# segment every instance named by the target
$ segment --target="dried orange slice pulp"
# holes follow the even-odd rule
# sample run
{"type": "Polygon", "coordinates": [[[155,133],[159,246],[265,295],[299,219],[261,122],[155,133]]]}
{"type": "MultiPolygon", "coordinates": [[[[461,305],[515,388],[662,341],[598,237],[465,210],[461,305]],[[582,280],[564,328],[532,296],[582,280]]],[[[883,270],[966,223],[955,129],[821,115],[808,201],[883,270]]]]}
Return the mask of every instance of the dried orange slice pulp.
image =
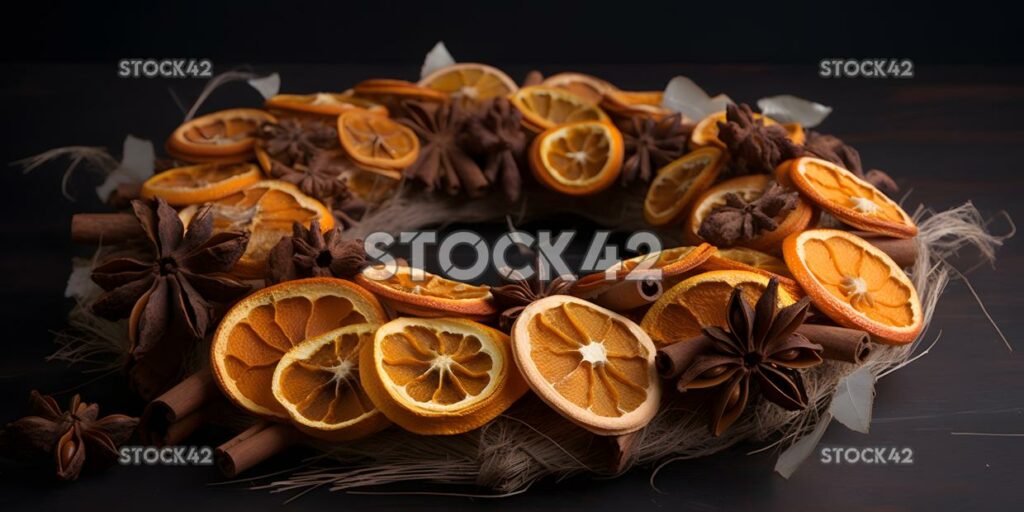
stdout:
{"type": "Polygon", "coordinates": [[[262,179],[263,175],[258,166],[248,163],[214,163],[175,168],[156,174],[144,183],[141,190],[141,197],[148,199],[159,197],[174,206],[183,206],[216,200],[236,192],[262,179]]]}
{"type": "Polygon", "coordinates": [[[788,267],[818,308],[840,325],[863,330],[882,341],[890,343],[908,343],[916,339],[923,326],[923,315],[916,289],[904,272],[890,257],[861,238],[849,232],[826,229],[815,229],[792,235],[783,243],[784,258],[788,267]]]}
{"type": "Polygon", "coordinates": [[[353,109],[362,109],[379,115],[388,116],[388,111],[384,106],[365,99],[354,96],[352,92],[338,93],[331,93],[319,92],[305,95],[287,94],[278,94],[266,100],[265,107],[272,110],[280,110],[288,112],[335,116],[353,109]]]}
{"type": "MultiPolygon", "coordinates": [[[[724,149],[724,144],[718,137],[719,130],[718,123],[726,121],[726,111],[721,111],[709,115],[700,121],[695,127],[691,135],[690,144],[692,148],[702,147],[710,145],[716,146],[724,149]]],[[[798,123],[780,125],[788,131],[790,140],[797,144],[803,144],[805,138],[803,129],[798,123]]],[[[753,114],[754,119],[762,120],[765,126],[779,125],[777,121],[758,113],[753,114]]]]}
{"type": "Polygon", "coordinates": [[[392,170],[360,168],[344,175],[347,188],[354,196],[370,204],[376,204],[394,195],[401,181],[401,174],[392,170]]]}
{"type": "Polygon", "coordinates": [[[439,318],[430,319],[405,317],[393,320],[378,329],[372,342],[363,346],[360,356],[360,375],[363,387],[374,403],[391,421],[411,432],[429,435],[454,435],[478,428],[499,415],[525,393],[527,387],[514,365],[508,336],[492,328],[467,319],[439,318]]]}
{"type": "MultiPolygon", "coordinates": [[[[685,239],[691,243],[696,243],[704,240],[698,235],[701,224],[714,209],[726,204],[725,196],[733,192],[746,202],[755,201],[770,187],[774,180],[768,175],[751,175],[730,179],[713,186],[696,199],[684,233],[685,239]]],[[[758,238],[743,242],[743,246],[760,251],[778,253],[780,244],[785,237],[794,232],[802,231],[816,221],[817,217],[815,209],[800,197],[795,208],[781,221],[775,230],[762,233],[758,238]]]]}
{"type": "Polygon", "coordinates": [[[514,356],[523,376],[540,398],[568,419],[599,435],[620,435],[640,429],[650,421],[657,411],[660,399],[660,385],[654,366],[655,348],[648,335],[628,318],[575,297],[556,295],[539,300],[526,307],[513,327],[514,356]]]}
{"type": "Polygon", "coordinates": [[[698,271],[704,272],[715,270],[741,270],[760,274],[768,278],[777,278],[780,286],[796,298],[802,297],[804,293],[789,271],[784,261],[771,255],[752,249],[740,247],[717,249],[698,267],[698,271]]]}
{"type": "Polygon", "coordinates": [[[608,82],[593,76],[581,73],[569,72],[563,72],[548,77],[539,85],[556,88],[564,89],[576,95],[593,104],[599,104],[603,98],[605,94],[616,89],[613,85],[608,82]]]}
{"type": "MultiPolygon", "coordinates": [[[[677,342],[691,339],[701,334],[701,328],[709,326],[727,326],[727,304],[734,288],[742,287],[744,298],[752,307],[768,285],[769,278],[757,273],[739,270],[724,270],[701,273],[682,281],[664,293],[660,299],[648,310],[641,323],[643,330],[648,333],[659,348],[677,342]]],[[[792,296],[780,286],[778,298],[780,308],[795,302],[792,296]]]]}
{"type": "Polygon", "coordinates": [[[588,275],[577,281],[572,290],[574,295],[586,298],[591,297],[622,280],[635,271],[639,274],[651,271],[660,271],[661,280],[666,283],[666,287],[671,286],[679,276],[700,265],[715,253],[715,247],[705,243],[698,246],[685,246],[666,249],[634,257],[615,264],[604,271],[588,275]]]}
{"type": "Polygon", "coordinates": [[[475,63],[459,63],[440,69],[421,79],[417,85],[441,91],[450,95],[457,101],[468,103],[482,102],[498,97],[504,97],[519,90],[517,84],[502,71],[491,66],[475,63]]]}
{"type": "Polygon", "coordinates": [[[277,364],[288,351],[302,342],[341,327],[358,324],[382,324],[387,320],[383,309],[372,295],[351,282],[332,278],[311,278],[286,282],[260,290],[238,302],[223,318],[211,342],[211,364],[215,378],[225,395],[245,410],[262,416],[289,418],[288,410],[275,399],[272,389],[273,378],[277,364]]]}
{"type": "Polygon", "coordinates": [[[900,238],[909,238],[915,236],[918,230],[912,219],[900,206],[869,183],[859,178],[851,172],[826,160],[808,157],[802,157],[792,162],[789,173],[789,178],[800,191],[810,200],[842,221],[857,228],[900,238]]]}
{"type": "Polygon", "coordinates": [[[446,102],[449,98],[448,94],[438,90],[420,86],[414,83],[402,80],[381,78],[363,80],[353,87],[353,91],[359,96],[377,99],[382,101],[410,99],[437,102],[446,102]]]}
{"type": "Polygon", "coordinates": [[[260,125],[266,122],[276,122],[275,118],[265,111],[256,109],[238,108],[211,113],[191,120],[178,127],[171,135],[166,144],[166,149],[174,156],[187,161],[214,158],[230,158],[248,154],[252,150],[255,140],[255,135],[260,125]]]}
{"type": "Polygon", "coordinates": [[[366,268],[355,278],[356,282],[380,298],[397,312],[424,317],[458,316],[479,320],[486,320],[493,316],[496,312],[492,302],[492,295],[489,287],[467,284],[444,278],[419,269],[414,269],[407,266],[399,266],[392,276],[384,266],[372,266],[366,268]]]}
{"type": "Polygon", "coordinates": [[[717,177],[724,161],[723,152],[714,146],[693,151],[668,164],[658,171],[648,190],[644,203],[644,218],[651,225],[659,226],[668,224],[681,220],[694,198],[710,185],[717,177]]]}
{"type": "Polygon", "coordinates": [[[608,117],[596,104],[588,101],[582,97],[560,88],[541,86],[530,86],[522,88],[510,96],[510,101],[523,113],[523,124],[528,128],[537,132],[547,130],[557,125],[582,121],[607,121],[608,117]]]}
{"type": "MultiPolygon", "coordinates": [[[[304,194],[291,184],[275,180],[264,180],[213,202],[214,232],[237,231],[249,233],[250,237],[246,250],[231,272],[242,277],[262,277],[265,273],[269,252],[281,238],[291,235],[293,222],[299,222],[308,228],[313,220],[319,220],[321,229],[326,232],[334,227],[334,217],[322,203],[304,194]]],[[[198,209],[197,204],[181,210],[180,215],[186,226],[198,209]]]]}
{"type": "Polygon", "coordinates": [[[381,430],[389,425],[388,420],[374,405],[363,389],[359,376],[359,353],[363,345],[372,343],[378,324],[362,323],[338,328],[306,340],[288,350],[277,364],[272,379],[272,395],[286,410],[296,427],[313,437],[333,441],[357,439],[381,430]]]}
{"type": "Polygon", "coordinates": [[[617,178],[621,170],[624,154],[622,134],[612,124],[601,121],[581,121],[557,126],[538,135],[531,145],[529,159],[532,172],[542,184],[556,191],[571,195],[587,195],[596,193],[609,187],[617,178]]]}
{"type": "Polygon", "coordinates": [[[663,91],[623,91],[615,89],[607,92],[599,105],[608,112],[621,116],[643,116],[658,119],[673,114],[670,110],[661,106],[663,97],[663,91]]]}
{"type": "Polygon", "coordinates": [[[349,157],[361,164],[372,167],[388,169],[400,169],[410,166],[416,159],[419,152],[419,139],[412,130],[388,118],[363,110],[351,110],[339,115],[337,123],[340,142],[349,157]]]}

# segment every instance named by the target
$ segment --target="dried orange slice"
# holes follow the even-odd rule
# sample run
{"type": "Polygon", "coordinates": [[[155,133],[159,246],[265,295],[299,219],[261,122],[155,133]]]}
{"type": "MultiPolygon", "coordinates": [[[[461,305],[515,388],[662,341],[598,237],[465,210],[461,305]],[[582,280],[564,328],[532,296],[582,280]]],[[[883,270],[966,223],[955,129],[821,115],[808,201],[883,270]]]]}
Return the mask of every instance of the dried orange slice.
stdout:
{"type": "MultiPolygon", "coordinates": [[[[264,180],[213,202],[214,232],[237,231],[249,233],[250,237],[246,250],[231,272],[242,277],[260,278],[265,274],[269,252],[281,238],[291,235],[293,222],[299,222],[308,228],[313,220],[318,220],[323,231],[328,231],[334,227],[335,220],[331,213],[322,203],[304,194],[292,184],[275,180],[264,180]]],[[[179,215],[187,226],[198,209],[198,204],[182,209],[179,215]]]]}
{"type": "Polygon", "coordinates": [[[802,289],[794,279],[784,261],[768,254],[752,249],[740,247],[717,249],[698,267],[698,271],[704,272],[716,270],[740,270],[760,274],[768,278],[774,278],[778,280],[780,286],[797,299],[805,295],[802,289]]]}
{"type": "MultiPolygon", "coordinates": [[[[701,334],[701,328],[709,326],[727,326],[727,305],[733,289],[742,286],[744,298],[752,307],[768,285],[769,278],[757,273],[739,270],[721,270],[701,273],[682,281],[667,291],[648,311],[640,324],[659,348],[677,342],[691,339],[701,334]]],[[[788,292],[780,287],[778,298],[780,308],[796,302],[788,292]]]]}
{"type": "Polygon", "coordinates": [[[687,246],[671,248],[642,255],[619,262],[602,272],[590,274],[578,280],[571,290],[574,295],[584,298],[593,297],[632,275],[636,278],[657,270],[660,278],[668,287],[675,283],[680,276],[702,264],[717,251],[711,244],[704,243],[697,246],[687,246]]]}
{"type": "Polygon", "coordinates": [[[499,69],[484,64],[472,63],[460,63],[442,68],[421,79],[417,85],[444,92],[457,101],[468,103],[482,102],[498,97],[504,97],[519,90],[517,84],[507,75],[499,69]]]}
{"type": "Polygon", "coordinates": [[[608,117],[596,104],[588,101],[582,97],[563,89],[543,86],[529,86],[521,89],[510,96],[511,102],[523,113],[523,125],[536,132],[547,130],[558,125],[582,121],[607,121],[608,117]]]}
{"type": "MultiPolygon", "coordinates": [[[[726,111],[722,111],[711,114],[700,121],[699,121],[692,132],[690,142],[690,146],[694,148],[713,145],[724,149],[724,145],[718,137],[719,130],[718,123],[726,121],[726,111]]],[[[790,140],[797,144],[803,144],[804,138],[804,133],[802,127],[798,124],[792,124],[782,125],[788,132],[790,140]]],[[[777,121],[758,113],[754,113],[753,118],[762,120],[765,126],[780,125],[777,121]]]]}
{"type": "Polygon", "coordinates": [[[336,116],[353,109],[362,109],[383,116],[388,116],[388,110],[384,106],[362,98],[356,97],[352,92],[336,93],[319,92],[305,95],[287,94],[278,94],[266,100],[265,107],[270,110],[275,111],[279,110],[290,113],[312,114],[330,116],[336,116]]]}
{"type": "Polygon", "coordinates": [[[669,109],[662,107],[663,91],[623,91],[615,89],[607,92],[600,103],[600,107],[610,113],[625,117],[641,116],[659,119],[674,113],[669,109]]]}
{"type": "Polygon", "coordinates": [[[360,167],[359,169],[343,174],[348,190],[356,197],[368,203],[373,204],[379,203],[395,194],[401,181],[401,173],[393,170],[383,169],[375,169],[360,167]]]}
{"type": "Polygon", "coordinates": [[[601,435],[619,435],[638,430],[647,424],[657,412],[661,391],[654,364],[656,350],[649,336],[628,318],[578,298],[561,295],[556,295],[536,301],[524,309],[513,328],[513,343],[515,359],[525,379],[540,398],[565,417],[584,428],[601,435]]]}
{"type": "Polygon", "coordinates": [[[384,79],[378,78],[363,81],[353,87],[353,91],[359,96],[377,99],[386,103],[395,100],[417,100],[439,102],[448,102],[449,96],[445,92],[418,85],[412,82],[394,79],[384,79]]]}
{"type": "Polygon", "coordinates": [[[691,152],[668,164],[658,171],[648,190],[644,203],[644,218],[651,225],[660,226],[669,224],[682,219],[687,208],[696,196],[705,190],[717,177],[724,161],[723,152],[716,147],[707,147],[691,152]]]}
{"type": "MultiPolygon", "coordinates": [[[[694,205],[685,229],[684,238],[691,243],[703,241],[698,233],[701,225],[714,209],[726,204],[726,195],[735,194],[747,202],[757,200],[775,181],[768,175],[752,175],[734,178],[720,183],[710,188],[694,201],[694,205]]],[[[780,244],[785,237],[794,232],[801,231],[817,221],[817,212],[808,202],[800,198],[795,207],[786,217],[780,220],[777,229],[763,233],[755,239],[743,242],[742,246],[765,252],[778,253],[780,244]]]]}
{"type": "Polygon", "coordinates": [[[216,200],[236,192],[262,179],[262,173],[256,165],[245,163],[216,163],[196,165],[171,169],[155,175],[143,183],[140,196],[149,200],[158,196],[174,206],[183,206],[216,200]]]}
{"type": "Polygon", "coordinates": [[[241,300],[227,312],[214,335],[211,344],[211,364],[215,378],[225,395],[242,408],[257,415],[288,419],[287,408],[274,397],[272,386],[275,369],[282,357],[294,347],[304,341],[345,326],[360,324],[381,324],[387,321],[384,311],[373,295],[351,282],[333,278],[311,278],[284,282],[261,290],[241,300]]]}
{"type": "Polygon", "coordinates": [[[272,379],[272,395],[285,409],[298,429],[314,437],[331,441],[340,441],[361,438],[386,428],[390,423],[374,405],[363,389],[359,376],[359,356],[362,345],[371,344],[378,324],[362,323],[338,328],[306,340],[288,350],[277,364],[272,379]]]}
{"type": "Polygon", "coordinates": [[[796,187],[811,201],[843,222],[863,230],[887,235],[899,238],[909,238],[917,235],[918,229],[909,215],[896,203],[873,186],[842,167],[818,158],[802,157],[794,161],[791,165],[789,176],[796,187]]]}
{"type": "Polygon", "coordinates": [[[272,115],[262,110],[243,108],[237,108],[212,113],[191,120],[178,127],[171,135],[166,143],[166,149],[173,157],[188,161],[205,161],[219,158],[229,160],[248,157],[255,143],[255,137],[260,125],[266,122],[277,122],[272,115]]]}
{"type": "Polygon", "coordinates": [[[552,87],[566,90],[576,95],[593,104],[599,104],[607,93],[617,89],[613,85],[608,82],[593,76],[581,73],[571,72],[564,72],[547,77],[540,85],[548,87],[552,87]]]}
{"type": "Polygon", "coordinates": [[[624,154],[622,134],[610,123],[602,121],[581,121],[557,126],[542,133],[535,138],[530,149],[529,162],[534,175],[544,185],[556,191],[571,195],[587,195],[596,193],[609,187],[617,178],[621,170],[624,154]]]}
{"type": "Polygon", "coordinates": [[[419,152],[419,139],[412,130],[386,117],[377,115],[363,110],[351,110],[340,115],[337,121],[340,143],[350,158],[359,163],[371,167],[387,169],[400,169],[410,166],[416,159],[419,152]]]}
{"type": "Polygon", "coordinates": [[[397,312],[424,317],[435,317],[454,316],[482,320],[490,319],[496,312],[492,302],[493,298],[489,287],[473,285],[450,280],[419,269],[414,269],[407,266],[399,266],[392,276],[385,266],[372,266],[367,268],[354,279],[363,287],[380,298],[397,312]]]}
{"type": "Polygon", "coordinates": [[[442,318],[428,319],[404,317],[393,320],[378,329],[372,342],[363,346],[360,356],[360,375],[363,387],[374,403],[391,421],[411,432],[429,435],[453,435],[476,429],[499,415],[523,395],[528,388],[514,365],[508,336],[494,329],[467,319],[442,318]]]}
{"type": "Polygon", "coordinates": [[[884,342],[901,344],[914,341],[922,329],[923,315],[916,289],[904,272],[890,257],[861,238],[849,232],[827,229],[815,229],[792,235],[783,243],[783,254],[788,267],[818,308],[840,325],[863,330],[884,342]]]}

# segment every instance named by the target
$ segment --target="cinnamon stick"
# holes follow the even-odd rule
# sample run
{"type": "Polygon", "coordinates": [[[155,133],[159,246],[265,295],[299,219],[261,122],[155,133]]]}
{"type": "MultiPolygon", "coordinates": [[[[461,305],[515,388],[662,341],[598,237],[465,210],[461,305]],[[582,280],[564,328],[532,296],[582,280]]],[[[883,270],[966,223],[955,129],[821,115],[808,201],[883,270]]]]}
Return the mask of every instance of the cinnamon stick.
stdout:
{"type": "Polygon", "coordinates": [[[616,475],[621,473],[626,470],[631,458],[635,444],[638,439],[638,432],[633,432],[622,435],[603,438],[608,445],[609,455],[607,462],[607,466],[611,473],[616,475]]]}
{"type": "Polygon", "coordinates": [[[866,332],[859,330],[827,325],[803,324],[798,328],[796,332],[803,335],[811,342],[822,346],[824,350],[821,356],[827,359],[841,361],[856,364],[862,364],[871,351],[870,344],[870,337],[866,332]]]}
{"type": "Polygon", "coordinates": [[[640,280],[625,280],[616,284],[593,299],[596,304],[617,311],[623,311],[654,303],[661,296],[664,290],[660,279],[642,279],[640,280]]]}
{"type": "Polygon", "coordinates": [[[99,214],[76,214],[71,217],[71,238],[73,243],[83,244],[116,243],[131,239],[146,236],[138,221],[133,215],[124,213],[103,213],[99,214]]]}
{"type": "Polygon", "coordinates": [[[660,375],[664,378],[673,378],[682,374],[694,361],[697,356],[706,351],[712,344],[712,340],[702,334],[694,338],[674,343],[661,348],[656,355],[656,367],[660,375]]]}
{"type": "Polygon", "coordinates": [[[221,403],[222,398],[209,370],[202,370],[191,375],[183,381],[149,403],[142,414],[139,427],[140,436],[145,443],[161,446],[175,444],[189,435],[209,417],[211,411],[208,405],[221,403]]]}
{"type": "Polygon", "coordinates": [[[896,264],[902,268],[912,266],[917,258],[918,252],[917,237],[904,239],[890,237],[876,233],[861,231],[854,231],[853,233],[862,238],[891,257],[896,264]]]}
{"type": "Polygon", "coordinates": [[[218,467],[225,477],[232,478],[289,447],[298,441],[301,437],[298,431],[286,424],[261,421],[220,446],[215,451],[215,460],[218,467]]]}
{"type": "Polygon", "coordinates": [[[122,183],[118,185],[108,199],[108,204],[116,208],[124,208],[128,207],[131,201],[140,197],[142,187],[141,183],[131,182],[133,183],[122,183]]]}

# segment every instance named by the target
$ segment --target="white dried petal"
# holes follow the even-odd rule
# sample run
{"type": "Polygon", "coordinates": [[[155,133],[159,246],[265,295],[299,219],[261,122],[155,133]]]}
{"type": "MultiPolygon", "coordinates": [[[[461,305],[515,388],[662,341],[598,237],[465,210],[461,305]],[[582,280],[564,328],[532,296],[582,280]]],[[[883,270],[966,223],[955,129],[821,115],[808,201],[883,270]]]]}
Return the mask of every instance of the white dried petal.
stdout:
{"type": "Polygon", "coordinates": [[[818,423],[813,431],[802,437],[795,443],[780,454],[775,465],[775,471],[785,478],[789,478],[808,457],[812,454],[831,422],[832,417],[830,413],[826,413],[822,417],[818,419],[818,423]]]}
{"type": "Polygon", "coordinates": [[[733,103],[727,95],[719,94],[712,98],[706,92],[690,79],[684,76],[675,76],[667,85],[663,93],[662,107],[682,114],[692,121],[697,121],[713,113],[725,110],[726,105],[733,103]]]}
{"type": "Polygon", "coordinates": [[[830,407],[830,413],[841,423],[854,431],[867,434],[869,430],[872,416],[873,402],[875,394],[875,377],[867,367],[863,367],[843,378],[837,385],[837,391],[832,400],[830,407]]]}
{"type": "Polygon", "coordinates": [[[804,127],[811,128],[820,124],[832,112],[832,108],[824,105],[791,95],[779,95],[760,99],[756,102],[761,113],[781,123],[798,123],[804,127]]]}
{"type": "Polygon", "coordinates": [[[154,174],[154,168],[155,154],[153,144],[147,140],[128,135],[125,139],[123,145],[122,159],[118,167],[108,174],[103,184],[96,188],[96,192],[101,200],[106,201],[118,185],[126,183],[142,183],[154,174]]]}
{"type": "Polygon", "coordinates": [[[280,75],[276,72],[263,77],[259,77],[248,79],[247,83],[257,91],[265,100],[277,95],[279,93],[281,82],[280,75]]]}
{"type": "Polygon", "coordinates": [[[429,75],[438,70],[455,64],[456,62],[452,55],[451,55],[442,41],[439,41],[426,55],[421,70],[420,75],[421,79],[429,75]]]}

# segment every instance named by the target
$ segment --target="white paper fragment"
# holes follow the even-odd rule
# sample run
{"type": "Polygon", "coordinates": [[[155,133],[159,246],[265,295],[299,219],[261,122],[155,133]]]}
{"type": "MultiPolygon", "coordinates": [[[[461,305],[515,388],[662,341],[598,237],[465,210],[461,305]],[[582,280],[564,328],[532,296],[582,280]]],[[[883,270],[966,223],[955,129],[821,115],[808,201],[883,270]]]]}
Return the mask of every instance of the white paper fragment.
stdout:
{"type": "Polygon", "coordinates": [[[774,470],[783,477],[788,479],[808,457],[812,454],[831,422],[832,417],[830,412],[819,418],[819,422],[813,431],[803,437],[780,454],[778,458],[774,470]]]}
{"type": "Polygon", "coordinates": [[[686,76],[675,76],[667,85],[663,93],[662,107],[675,112],[679,112],[691,120],[696,121],[704,118],[713,113],[725,110],[726,105],[731,104],[731,99],[722,93],[712,98],[701,88],[686,76]]]}
{"type": "Polygon", "coordinates": [[[842,424],[854,431],[868,434],[872,417],[873,402],[875,393],[875,376],[865,367],[863,367],[843,378],[839,383],[831,404],[829,412],[842,424]]]}
{"type": "Polygon", "coordinates": [[[442,68],[447,67],[456,63],[456,61],[447,49],[443,41],[439,41],[426,55],[421,69],[420,76],[421,79],[442,68]]]}
{"type": "Polygon", "coordinates": [[[279,73],[274,72],[266,76],[253,78],[247,80],[247,83],[263,96],[265,100],[277,95],[280,90],[281,81],[279,73]]]}
{"type": "Polygon", "coordinates": [[[155,154],[152,142],[129,135],[125,139],[123,145],[122,159],[118,167],[108,174],[103,184],[96,188],[96,192],[101,200],[106,201],[118,185],[125,183],[141,183],[153,175],[155,154]]]}
{"type": "Polygon", "coordinates": [[[65,298],[72,298],[80,302],[98,296],[103,290],[91,279],[91,275],[93,266],[90,260],[82,258],[72,258],[72,270],[69,276],[64,294],[65,298]]]}
{"type": "Polygon", "coordinates": [[[820,124],[832,112],[832,108],[824,105],[791,95],[780,95],[758,99],[757,103],[761,113],[781,123],[798,123],[804,127],[811,128],[820,124]]]}

